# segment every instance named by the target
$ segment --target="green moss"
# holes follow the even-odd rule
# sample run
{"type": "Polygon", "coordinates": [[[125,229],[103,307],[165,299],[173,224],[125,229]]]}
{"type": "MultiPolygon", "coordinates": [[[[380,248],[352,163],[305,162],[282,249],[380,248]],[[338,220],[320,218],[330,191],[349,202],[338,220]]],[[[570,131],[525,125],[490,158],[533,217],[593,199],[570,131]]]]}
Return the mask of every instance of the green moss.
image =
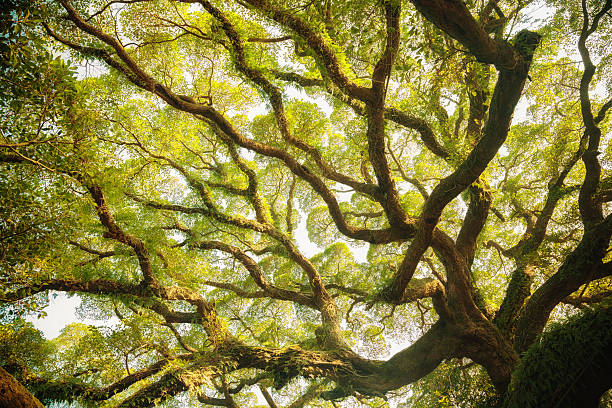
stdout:
{"type": "Polygon", "coordinates": [[[609,306],[587,311],[572,318],[563,325],[555,325],[524,354],[521,364],[514,374],[510,386],[500,407],[504,408],[589,406],[585,401],[609,388],[612,368],[612,308],[609,306]]]}

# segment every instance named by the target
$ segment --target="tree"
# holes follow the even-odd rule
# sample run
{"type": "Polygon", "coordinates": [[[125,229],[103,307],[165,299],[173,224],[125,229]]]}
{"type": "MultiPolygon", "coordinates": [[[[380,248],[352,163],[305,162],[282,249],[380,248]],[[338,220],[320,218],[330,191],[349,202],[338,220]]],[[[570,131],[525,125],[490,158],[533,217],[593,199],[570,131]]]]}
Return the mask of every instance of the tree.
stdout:
{"type": "Polygon", "coordinates": [[[597,406],[610,384],[612,334],[610,239],[612,234],[609,118],[611,1],[553,2],[383,0],[374,2],[240,0],[235,2],[178,0],[56,1],[16,4],[3,20],[1,161],[3,308],[7,325],[24,311],[40,308],[51,290],[79,295],[84,314],[119,322],[105,329],[74,323],[49,345],[39,340],[44,366],[11,360],[12,374],[44,402],[63,401],[130,407],[205,405],[233,407],[257,405],[256,388],[269,406],[395,406],[597,406]],[[537,6],[551,13],[535,32],[529,15],[537,6]],[[70,57],[82,67],[77,75],[70,57]]]}

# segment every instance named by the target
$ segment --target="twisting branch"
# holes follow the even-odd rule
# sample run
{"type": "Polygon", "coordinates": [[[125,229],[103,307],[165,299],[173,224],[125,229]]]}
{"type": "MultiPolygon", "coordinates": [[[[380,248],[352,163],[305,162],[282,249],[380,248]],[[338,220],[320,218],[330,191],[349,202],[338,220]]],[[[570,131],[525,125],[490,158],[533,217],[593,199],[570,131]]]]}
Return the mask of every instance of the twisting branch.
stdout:
{"type": "Polygon", "coordinates": [[[531,288],[533,280],[534,264],[537,259],[537,252],[546,236],[546,230],[559,201],[572,190],[564,187],[564,182],[568,174],[580,159],[585,150],[586,139],[583,134],[579,147],[567,164],[562,169],[558,176],[552,178],[548,184],[548,193],[542,208],[534,222],[530,222],[524,234],[516,245],[506,250],[499,247],[494,243],[490,243],[502,254],[513,257],[516,263],[516,267],[511,276],[504,299],[495,317],[495,324],[502,330],[509,333],[513,332],[515,320],[526,299],[531,293],[531,288]]]}
{"type": "Polygon", "coordinates": [[[196,353],[198,350],[185,343],[182,337],[178,331],[174,326],[172,323],[166,323],[165,326],[169,328],[181,346],[182,347],[187,351],[192,353],[196,353]]]}
{"type": "MultiPolygon", "coordinates": [[[[75,241],[70,240],[69,243],[82,250],[88,253],[97,256],[92,261],[95,261],[116,255],[116,251],[100,251],[86,246],[79,243],[75,241]]],[[[83,266],[84,264],[92,262],[91,260],[82,262],[83,266]]]]}
{"type": "Polygon", "coordinates": [[[108,385],[102,388],[97,388],[73,382],[55,381],[42,378],[32,378],[27,381],[28,387],[33,390],[35,394],[48,398],[52,398],[57,395],[66,398],[80,398],[87,401],[104,401],[122,392],[138,382],[151,377],[165,369],[170,363],[180,361],[187,362],[194,359],[194,354],[189,353],[163,359],[147,367],[132,373],[114,383],[108,385]]]}
{"type": "Polygon", "coordinates": [[[319,150],[305,142],[292,135],[284,109],[281,91],[275,86],[259,71],[251,67],[247,62],[245,53],[240,36],[229,20],[225,17],[221,11],[213,7],[207,2],[201,2],[206,10],[222,23],[223,28],[230,41],[231,47],[233,51],[232,55],[237,68],[249,79],[255,84],[263,89],[267,95],[274,111],[276,121],[283,139],[288,143],[296,147],[309,155],[314,161],[322,172],[323,176],[335,181],[345,184],[365,194],[375,197],[380,197],[376,193],[375,186],[358,182],[349,177],[338,172],[325,162],[319,150]]]}
{"type": "MultiPolygon", "coordinates": [[[[252,67],[241,38],[229,19],[212,1],[197,1],[213,18],[213,29],[222,29],[227,38],[221,41],[244,78],[255,85],[270,101],[280,133],[287,145],[306,153],[314,171],[285,150],[247,137],[218,110],[189,96],[181,95],[156,80],[121,43],[119,33],[115,38],[79,15],[67,0],[61,0],[71,22],[81,31],[91,35],[98,48],[86,47],[55,35],[58,40],[82,53],[105,61],[134,84],[154,94],[174,108],[189,113],[211,127],[217,138],[227,144],[229,157],[248,182],[247,189],[200,180],[193,167],[180,165],[179,161],[149,151],[136,139],[135,147],[180,173],[199,202],[193,206],[150,201],[131,195],[134,200],[155,209],[179,212],[241,229],[260,233],[265,246],[271,237],[279,254],[300,267],[309,279],[305,291],[283,289],[268,280],[255,255],[269,250],[254,250],[249,242],[233,233],[237,246],[193,236],[174,247],[220,251],[230,255],[246,269],[258,288],[250,292],[230,283],[204,281],[206,285],[230,291],[246,298],[271,298],[289,300],[321,311],[323,326],[315,334],[325,352],[309,351],[295,345],[281,349],[249,346],[232,337],[218,320],[213,305],[192,289],[162,286],[154,274],[149,255],[143,241],[118,227],[99,187],[88,186],[107,236],[131,248],[139,260],[145,283],[115,290],[130,290],[135,303],[160,314],[181,343],[173,322],[203,324],[211,341],[211,353],[174,373],[161,373],[157,381],[131,394],[122,406],[147,406],[153,398],[166,398],[199,383],[189,382],[188,376],[202,369],[203,378],[222,381],[223,398],[205,401],[229,407],[235,404],[223,375],[242,368],[268,370],[279,388],[296,376],[325,377],[338,382],[338,388],[321,395],[332,400],[352,394],[379,395],[425,376],[447,358],[467,356],[486,367],[499,390],[503,392],[519,357],[478,307],[469,274],[478,238],[486,221],[492,198],[483,183],[475,185],[504,141],[539,37],[524,31],[513,49],[508,43],[491,39],[470,14],[463,2],[452,0],[412,1],[428,18],[460,42],[481,61],[496,64],[500,72],[483,135],[465,161],[429,194],[418,182],[413,182],[426,200],[418,221],[404,212],[388,161],[388,152],[406,181],[400,161],[385,145],[386,119],[418,131],[426,147],[438,156],[447,159],[451,154],[439,144],[429,124],[385,105],[387,89],[399,45],[401,1],[382,0],[386,25],[385,47],[373,70],[370,89],[359,85],[345,73],[330,41],[297,14],[263,0],[245,0],[248,7],[292,31],[295,39],[301,38],[315,55],[325,80],[296,79],[310,85],[324,88],[367,118],[368,155],[378,183],[362,182],[338,172],[322,158],[320,151],[293,134],[284,110],[282,91],[264,72],[252,67]],[[380,297],[354,288],[325,283],[319,271],[291,239],[293,194],[297,180],[306,182],[325,202],[339,231],[348,237],[374,243],[412,240],[389,286],[380,297]],[[353,300],[384,301],[399,304],[431,296],[440,320],[417,342],[385,362],[365,360],[354,354],[342,340],[339,312],[334,299],[342,293],[353,300]],[[292,179],[286,214],[287,233],[283,233],[277,216],[272,217],[260,193],[256,174],[241,156],[238,147],[278,160],[289,169],[292,179]],[[436,227],[445,207],[468,187],[474,195],[456,242],[436,227]],[[332,182],[343,183],[379,203],[383,210],[342,212],[332,182]],[[213,199],[212,189],[223,189],[224,195],[247,199],[256,216],[232,215],[213,199]],[[430,246],[446,269],[446,279],[434,272],[437,278],[413,279],[418,264],[430,246]],[[367,218],[386,215],[389,227],[378,230],[354,227],[346,221],[352,217],[367,218]],[[189,303],[190,311],[172,310],[169,305],[175,300],[189,303]]],[[[529,301],[519,326],[520,341],[530,343],[552,302],[550,293],[563,293],[592,278],[603,267],[600,244],[608,238],[609,225],[595,222],[564,270],[586,270],[577,280],[563,276],[529,301]],[[593,253],[600,259],[585,261],[593,253]],[[599,243],[589,248],[590,241],[599,243]]],[[[528,230],[534,239],[520,249],[539,246],[555,206],[546,202],[539,216],[534,215],[528,230]]],[[[605,104],[596,119],[603,118],[610,104],[605,104]]],[[[188,229],[175,225],[172,229],[188,235],[188,229]]],[[[90,291],[112,289],[113,285],[94,287],[90,291]]],[[[280,182],[276,197],[285,194],[280,182]]],[[[85,288],[82,282],[64,287],[85,288]]],[[[182,347],[196,354],[194,349],[181,342],[182,347]]],[[[226,234],[219,227],[210,234],[226,234]]],[[[325,20],[331,25],[330,7],[325,20]]],[[[206,171],[214,171],[214,166],[205,166],[206,171]]],[[[587,197],[596,197],[585,189],[587,197]]]]}
{"type": "Polygon", "coordinates": [[[264,397],[270,408],[278,408],[278,407],[266,387],[260,385],[259,388],[260,391],[264,397]]]}
{"type": "Polygon", "coordinates": [[[254,281],[264,292],[269,297],[284,300],[289,300],[318,310],[318,306],[312,298],[301,293],[276,287],[269,282],[257,263],[251,258],[238,248],[222,242],[216,241],[202,241],[192,244],[192,246],[200,249],[209,250],[213,249],[228,253],[238,260],[247,270],[254,281]]]}
{"type": "Polygon", "coordinates": [[[385,0],[384,4],[387,29],[387,37],[385,51],[375,66],[372,76],[371,98],[366,103],[365,110],[367,121],[366,137],[368,144],[368,157],[374,170],[378,186],[384,195],[385,201],[381,202],[390,224],[402,229],[407,228],[407,216],[400,203],[399,194],[391,173],[386,155],[385,142],[385,115],[384,110],[386,95],[386,87],[399,46],[400,32],[399,20],[401,8],[398,2],[385,0]]]}
{"type": "Polygon", "coordinates": [[[531,345],[536,337],[543,330],[554,307],[584,284],[598,276],[606,276],[612,274],[612,263],[602,263],[612,234],[612,215],[608,215],[603,221],[586,230],[579,244],[566,258],[555,274],[551,277],[533,293],[525,305],[518,318],[516,325],[515,347],[517,351],[521,352],[531,345]]]}
{"type": "Polygon", "coordinates": [[[583,24],[578,42],[578,47],[584,66],[584,70],[580,84],[580,101],[582,118],[585,126],[585,132],[588,136],[588,146],[582,157],[586,170],[585,178],[579,193],[579,209],[586,230],[603,220],[603,206],[594,199],[601,177],[601,166],[597,157],[601,136],[601,130],[598,126],[593,115],[589,93],[589,86],[594,76],[596,68],[591,59],[586,44],[587,39],[597,28],[600,20],[612,7],[612,0],[607,0],[598,13],[596,13],[590,25],[586,0],[582,0],[583,24]]]}
{"type": "Polygon", "coordinates": [[[286,211],[286,215],[285,219],[286,223],[287,234],[291,235],[294,229],[293,222],[293,203],[295,190],[297,183],[297,179],[293,175],[289,190],[287,201],[286,211]]]}
{"type": "Polygon", "coordinates": [[[327,42],[316,32],[297,16],[274,6],[266,0],[245,0],[245,3],[264,13],[278,23],[293,30],[296,34],[300,36],[313,51],[318,59],[325,68],[325,72],[334,83],[347,94],[359,100],[366,101],[371,98],[371,93],[369,89],[358,85],[351,81],[347,75],[342,69],[340,62],[335,53],[327,42]]]}
{"type": "Polygon", "coordinates": [[[581,295],[577,296],[569,296],[561,300],[563,303],[572,305],[578,308],[582,308],[586,305],[597,304],[603,300],[607,298],[612,296],[612,291],[606,291],[598,293],[591,295],[585,296],[581,295]]]}
{"type": "Polygon", "coordinates": [[[107,230],[104,236],[115,240],[131,247],[137,256],[141,270],[143,274],[144,283],[154,289],[161,287],[154,274],[149,253],[145,246],[143,241],[133,235],[126,233],[119,227],[110,211],[101,188],[94,184],[86,183],[86,187],[95,202],[97,213],[101,223],[107,230]]]}
{"type": "Polygon", "coordinates": [[[448,159],[451,155],[439,143],[429,123],[428,123],[423,119],[414,116],[395,108],[385,108],[385,113],[384,111],[385,118],[407,128],[416,130],[420,134],[422,143],[434,154],[444,159],[448,159]]]}
{"type": "MultiPolygon", "coordinates": [[[[384,118],[406,128],[416,130],[419,134],[424,145],[433,153],[443,158],[451,157],[439,143],[433,130],[428,122],[423,119],[393,107],[384,107],[384,118]]],[[[366,112],[364,103],[345,95],[342,91],[326,81],[319,79],[307,78],[301,75],[295,73],[269,69],[265,71],[281,80],[295,83],[303,87],[315,87],[323,90],[350,106],[358,115],[365,116],[366,112]]]]}
{"type": "Polygon", "coordinates": [[[494,65],[500,70],[507,70],[514,71],[522,65],[522,57],[506,43],[493,40],[473,17],[464,3],[460,1],[432,0],[411,0],[419,12],[439,28],[465,46],[475,56],[478,61],[494,65]]]}
{"type": "Polygon", "coordinates": [[[604,103],[600,109],[597,115],[594,119],[594,122],[598,124],[599,123],[604,119],[609,109],[612,108],[612,99],[610,99],[604,103]]]}
{"type": "MultiPolygon", "coordinates": [[[[193,98],[173,93],[169,88],[156,82],[141,70],[132,71],[121,65],[111,58],[108,52],[100,52],[96,51],[88,54],[100,58],[126,76],[126,78],[136,85],[157,95],[171,106],[182,111],[190,113],[205,121],[231,139],[237,145],[268,157],[280,159],[294,174],[308,183],[321,197],[327,204],[331,216],[340,232],[351,238],[374,243],[385,243],[404,238],[408,238],[414,230],[410,224],[403,225],[401,230],[396,227],[380,230],[359,229],[348,224],[343,216],[338,203],[330,189],[307,167],[301,164],[293,157],[284,150],[267,145],[247,138],[240,134],[224,116],[209,105],[196,102],[193,98]]],[[[100,39],[114,44],[115,42],[109,40],[109,36],[94,27],[88,25],[71,7],[69,16],[78,27],[100,39]]],[[[80,52],[90,52],[79,45],[66,40],[62,38],[61,42],[80,52]]],[[[119,54],[123,58],[130,58],[125,51],[119,54]]],[[[197,212],[202,210],[189,209],[188,211],[197,212]]],[[[370,193],[376,195],[375,190],[370,193]]],[[[131,63],[135,62],[130,59],[131,63]]]]}
{"type": "MultiPolygon", "coordinates": [[[[415,236],[407,251],[400,267],[394,276],[393,281],[384,292],[384,298],[397,299],[401,298],[403,291],[413,275],[422,256],[431,243],[432,233],[444,208],[451,201],[477,179],[485,169],[507,137],[513,111],[520,97],[525,82],[533,51],[540,41],[540,35],[533,33],[523,32],[520,48],[522,64],[513,71],[505,70],[500,71],[491,102],[488,121],[485,126],[483,136],[468,156],[453,173],[444,179],[435,187],[430,196],[426,201],[419,219],[415,236]]],[[[456,274],[448,274],[449,288],[454,289],[449,292],[449,299],[465,299],[465,295],[460,295],[459,292],[468,293],[468,282],[467,271],[458,270],[456,274]]]]}
{"type": "Polygon", "coordinates": [[[233,142],[225,137],[221,139],[225,141],[232,159],[241,172],[246,175],[248,182],[248,187],[245,192],[245,193],[255,212],[257,221],[261,223],[270,223],[272,222],[269,214],[258,192],[258,181],[255,173],[244,161],[239,155],[233,142]]]}
{"type": "MultiPolygon", "coordinates": [[[[384,104],[389,78],[399,49],[400,39],[400,25],[401,3],[393,0],[384,0],[383,4],[386,23],[386,42],[383,54],[376,64],[372,74],[372,85],[371,87],[374,100],[377,99],[384,104]]],[[[378,104],[377,100],[375,103],[378,104]]]]}
{"type": "Polygon", "coordinates": [[[148,289],[139,285],[129,284],[125,284],[113,281],[99,279],[90,281],[83,281],[67,279],[52,279],[38,284],[27,284],[19,288],[3,292],[1,299],[5,302],[14,302],[45,291],[52,290],[70,292],[78,292],[96,294],[106,294],[110,295],[117,294],[131,294],[135,296],[143,296],[148,289]]]}
{"type": "Polygon", "coordinates": [[[456,241],[458,251],[467,259],[469,264],[472,264],[476,247],[476,241],[485,225],[489,212],[492,200],[492,196],[489,190],[489,186],[481,179],[479,185],[473,185],[469,188],[470,196],[470,203],[460,231],[456,241]]]}

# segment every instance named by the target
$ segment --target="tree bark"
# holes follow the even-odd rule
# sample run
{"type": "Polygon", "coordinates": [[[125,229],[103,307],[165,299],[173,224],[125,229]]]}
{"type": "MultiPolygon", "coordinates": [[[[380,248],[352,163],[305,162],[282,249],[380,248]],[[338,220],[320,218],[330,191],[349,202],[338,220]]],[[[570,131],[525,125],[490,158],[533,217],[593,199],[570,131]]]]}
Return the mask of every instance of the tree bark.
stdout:
{"type": "Polygon", "coordinates": [[[21,384],[12,376],[0,366],[0,408],[44,408],[43,404],[35,397],[21,384]]]}

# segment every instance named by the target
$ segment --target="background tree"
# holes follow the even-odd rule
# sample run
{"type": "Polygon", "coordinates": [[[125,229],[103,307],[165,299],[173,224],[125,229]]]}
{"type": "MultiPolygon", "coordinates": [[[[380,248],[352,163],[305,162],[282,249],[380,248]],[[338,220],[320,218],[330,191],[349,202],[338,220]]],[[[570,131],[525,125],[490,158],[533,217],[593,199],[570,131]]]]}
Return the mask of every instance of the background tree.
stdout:
{"type": "Polygon", "coordinates": [[[610,294],[610,120],[610,1],[572,2],[352,1],[291,2],[270,0],[214,1],[57,1],[16,4],[3,15],[1,103],[2,253],[3,344],[14,345],[26,334],[35,351],[21,357],[5,346],[1,364],[42,400],[126,407],[205,405],[233,407],[265,403],[270,406],[597,406],[610,384],[612,334],[610,294]],[[27,310],[39,310],[51,290],[79,294],[82,315],[118,321],[106,329],[73,323],[50,342],[18,319],[27,310]],[[529,19],[538,6],[549,14],[544,22],[529,19]],[[78,76],[70,59],[82,66],[78,76]]]}

